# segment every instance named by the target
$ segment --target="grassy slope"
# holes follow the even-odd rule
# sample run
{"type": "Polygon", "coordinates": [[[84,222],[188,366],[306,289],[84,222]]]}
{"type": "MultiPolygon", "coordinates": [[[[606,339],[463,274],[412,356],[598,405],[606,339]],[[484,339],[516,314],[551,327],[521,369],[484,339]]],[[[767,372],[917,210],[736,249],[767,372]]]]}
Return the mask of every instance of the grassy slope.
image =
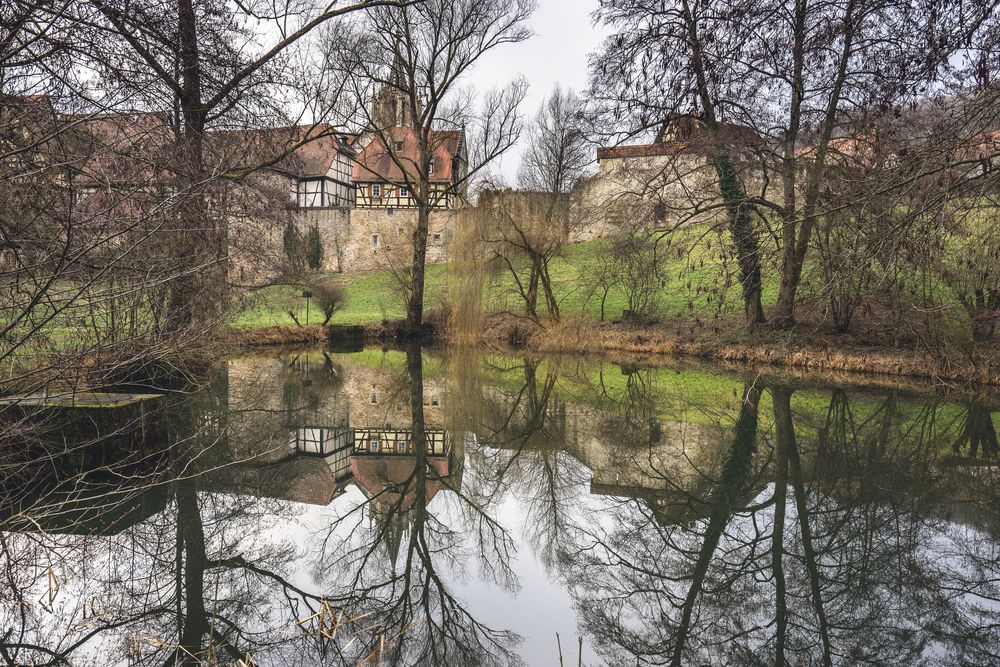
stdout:
{"type": "MultiPolygon", "coordinates": [[[[716,309],[721,277],[724,273],[715,241],[710,249],[698,243],[694,254],[681,256],[670,248],[666,282],[660,290],[662,316],[710,316],[716,309]]],[[[601,260],[600,245],[604,241],[596,240],[571,245],[551,263],[550,273],[563,314],[583,314],[589,319],[600,319],[600,300],[587,286],[587,278],[601,260]]],[[[402,299],[397,295],[392,276],[387,271],[345,277],[347,304],[331,321],[336,324],[367,324],[403,318],[402,299]]],[[[294,309],[301,322],[305,323],[306,307],[299,288],[281,286],[268,288],[256,294],[232,320],[230,325],[236,328],[252,328],[294,324],[286,311],[294,309]]],[[[513,280],[505,271],[491,281],[487,289],[486,300],[490,308],[517,310],[519,306],[513,280]]],[[[427,304],[432,308],[441,301],[447,288],[448,273],[446,265],[431,265],[427,272],[427,304]]],[[[620,316],[627,303],[623,291],[616,289],[610,292],[605,303],[605,313],[608,320],[620,316]]],[[[733,312],[740,307],[739,285],[734,280],[724,292],[723,312],[733,312]]],[[[776,296],[776,279],[765,283],[765,302],[773,302],[776,296]]],[[[313,309],[309,320],[314,322],[317,314],[313,309]]],[[[767,271],[765,275],[774,279],[774,271],[767,271]]]]}

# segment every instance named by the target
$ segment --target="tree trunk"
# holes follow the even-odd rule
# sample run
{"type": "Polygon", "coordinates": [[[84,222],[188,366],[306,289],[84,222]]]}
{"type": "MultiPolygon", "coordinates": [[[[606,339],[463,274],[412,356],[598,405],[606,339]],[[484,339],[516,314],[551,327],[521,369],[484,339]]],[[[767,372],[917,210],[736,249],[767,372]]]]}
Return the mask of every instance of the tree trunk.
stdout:
{"type": "Polygon", "coordinates": [[[766,322],[761,299],[761,261],[759,243],[753,227],[752,209],[731,159],[725,156],[717,156],[714,161],[719,181],[720,191],[728,214],[733,242],[736,249],[740,275],[746,323],[751,327],[766,322]]]}
{"type": "Polygon", "coordinates": [[[796,246],[796,220],[785,220],[782,229],[782,239],[783,245],[781,274],[777,303],[773,314],[775,327],[781,329],[787,329],[795,326],[794,311],[794,306],[797,289],[801,277],[802,263],[797,255],[796,246]]]}
{"type": "Polygon", "coordinates": [[[772,562],[772,570],[775,580],[775,624],[776,628],[775,651],[775,665],[785,665],[785,648],[787,633],[787,616],[786,582],[783,564],[784,544],[784,527],[786,518],[788,462],[787,454],[790,438],[794,441],[794,433],[788,431],[792,428],[790,408],[790,401],[783,400],[780,390],[773,390],[775,394],[773,405],[775,425],[775,487],[774,496],[775,504],[771,554],[772,562]]]}
{"type": "Polygon", "coordinates": [[[698,552],[688,591],[681,610],[681,617],[678,623],[670,664],[677,667],[684,664],[684,651],[691,626],[695,606],[704,589],[707,574],[724,531],[729,522],[742,503],[742,495],[746,492],[756,446],[758,423],[757,411],[760,392],[748,384],[744,389],[741,410],[734,429],[733,440],[720,476],[709,499],[710,509],[703,542],[698,552]]]}
{"type": "Polygon", "coordinates": [[[548,310],[550,315],[553,319],[558,321],[560,318],[560,312],[558,302],[555,297],[548,271],[548,264],[546,259],[542,258],[540,261],[540,269],[539,273],[545,296],[548,310]]]}
{"type": "MultiPolygon", "coordinates": [[[[722,198],[729,218],[730,230],[737,253],[743,297],[746,323],[750,328],[765,322],[761,298],[761,277],[759,244],[753,228],[752,209],[731,158],[721,152],[721,148],[717,147],[712,160],[716,169],[722,198]]],[[[682,10],[687,27],[688,38],[692,51],[691,65],[696,76],[697,94],[701,101],[706,124],[713,138],[718,140],[719,135],[715,112],[715,100],[711,93],[707,68],[697,21],[688,1],[682,0],[682,10]]],[[[717,146],[721,146],[721,141],[715,141],[717,146]]]]}
{"type": "Polygon", "coordinates": [[[777,446],[782,449],[794,495],[803,551],[803,557],[808,575],[813,606],[816,616],[823,653],[821,663],[825,667],[832,664],[832,653],[828,622],[822,596],[823,590],[819,567],[819,559],[814,547],[807,502],[807,494],[795,435],[793,419],[790,402],[793,391],[789,388],[779,386],[771,389],[773,403],[777,446]]]}
{"type": "Polygon", "coordinates": [[[532,256],[532,262],[530,270],[527,293],[525,295],[525,310],[527,315],[532,319],[538,321],[537,307],[539,276],[539,263],[536,256],[532,256]]]}
{"type": "Polygon", "coordinates": [[[424,179],[421,185],[423,196],[418,209],[418,215],[417,226],[413,233],[412,280],[410,297],[407,309],[405,327],[407,335],[414,335],[419,333],[423,323],[425,280],[425,266],[430,209],[429,192],[429,186],[424,179]]]}
{"type": "Polygon", "coordinates": [[[201,73],[196,16],[191,0],[178,0],[178,36],[181,71],[181,91],[179,98],[182,121],[179,150],[180,158],[176,173],[177,194],[181,199],[171,251],[180,274],[172,280],[165,327],[167,334],[185,330],[202,314],[208,312],[224,294],[225,274],[220,276],[218,262],[228,250],[222,244],[223,235],[218,234],[206,210],[202,187],[204,171],[203,142],[206,112],[201,100],[201,73]]]}
{"type": "MultiPolygon", "coordinates": [[[[203,577],[207,559],[205,549],[203,526],[195,490],[187,485],[180,485],[176,491],[177,514],[177,535],[179,551],[183,544],[183,566],[179,559],[175,566],[183,569],[183,577],[178,571],[178,581],[183,581],[184,619],[178,619],[179,628],[178,647],[176,654],[177,664],[187,664],[196,662],[203,656],[202,639],[209,629],[204,606],[204,582],[203,577]]],[[[183,592],[178,590],[178,604],[183,592]]]]}

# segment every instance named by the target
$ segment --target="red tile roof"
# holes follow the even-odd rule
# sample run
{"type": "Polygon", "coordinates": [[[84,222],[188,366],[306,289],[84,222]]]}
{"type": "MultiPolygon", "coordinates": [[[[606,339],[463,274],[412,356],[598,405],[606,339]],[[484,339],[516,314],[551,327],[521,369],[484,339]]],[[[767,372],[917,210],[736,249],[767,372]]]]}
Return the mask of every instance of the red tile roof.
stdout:
{"type": "MultiPolygon", "coordinates": [[[[391,142],[401,144],[400,148],[393,147],[392,151],[388,150],[381,138],[374,138],[357,156],[352,176],[355,182],[404,182],[402,166],[406,168],[406,176],[411,180],[416,180],[417,171],[416,166],[419,155],[416,131],[412,128],[396,127],[388,131],[391,142]]],[[[463,131],[447,130],[433,130],[430,135],[430,140],[433,147],[433,172],[430,176],[430,182],[447,183],[453,182],[455,175],[454,170],[456,159],[461,157],[463,138],[463,131]]]]}
{"type": "Polygon", "coordinates": [[[609,159],[622,158],[649,157],[667,155],[675,155],[687,152],[697,152],[690,149],[689,144],[685,142],[670,142],[668,143],[660,143],[636,145],[627,145],[611,147],[601,147],[597,149],[597,157],[598,161],[609,159]]]}
{"type": "MultiPolygon", "coordinates": [[[[417,499],[416,474],[417,457],[413,455],[379,455],[366,454],[350,456],[351,470],[353,479],[369,498],[377,497],[385,506],[399,504],[399,508],[404,511],[413,507],[417,499]]],[[[442,456],[428,456],[425,460],[430,469],[426,477],[424,502],[429,503],[436,493],[445,488],[444,480],[449,475],[449,460],[442,456]]]]}
{"type": "Polygon", "coordinates": [[[674,114],[661,127],[654,141],[650,144],[603,147],[597,149],[597,161],[609,159],[645,157],[686,154],[706,154],[712,146],[717,144],[736,148],[762,145],[763,141],[753,128],[735,123],[719,122],[717,127],[718,140],[707,133],[704,122],[698,114],[674,114]]]}
{"type": "Polygon", "coordinates": [[[142,112],[123,112],[81,116],[67,116],[62,119],[70,123],[68,151],[72,154],[70,160],[78,174],[78,182],[110,185],[147,183],[165,177],[176,157],[175,139],[165,114],[142,112]]]}
{"type": "MultiPolygon", "coordinates": [[[[176,140],[166,114],[139,112],[122,112],[89,116],[65,117],[67,121],[76,123],[75,163],[83,179],[103,183],[139,183],[166,177],[176,156],[176,140]]],[[[204,156],[207,169],[253,168],[266,167],[297,177],[325,176],[339,151],[353,156],[356,134],[338,131],[328,124],[311,124],[276,128],[210,131],[205,135],[204,156]]]]}
{"type": "Polygon", "coordinates": [[[276,170],[299,178],[321,176],[328,172],[338,152],[353,156],[355,152],[353,145],[357,138],[356,134],[340,131],[326,123],[250,130],[216,131],[209,134],[207,144],[210,149],[206,156],[212,155],[223,164],[230,163],[235,158],[248,165],[265,165],[276,170]]]}

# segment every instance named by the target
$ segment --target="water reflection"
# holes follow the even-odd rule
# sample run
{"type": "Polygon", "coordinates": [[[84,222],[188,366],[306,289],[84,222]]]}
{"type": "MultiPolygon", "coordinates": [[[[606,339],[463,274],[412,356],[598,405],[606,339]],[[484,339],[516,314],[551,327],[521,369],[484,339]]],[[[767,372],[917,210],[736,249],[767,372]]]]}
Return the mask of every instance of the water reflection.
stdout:
{"type": "Polygon", "coordinates": [[[1000,654],[997,428],[997,399],[772,380],[711,369],[655,369],[567,359],[480,357],[471,353],[429,354],[415,347],[400,351],[316,352],[230,359],[197,390],[167,395],[152,416],[120,420],[113,436],[82,427],[78,413],[4,411],[9,455],[2,466],[0,655],[7,664],[505,665],[574,663],[595,664],[994,664],[1000,654]]]}

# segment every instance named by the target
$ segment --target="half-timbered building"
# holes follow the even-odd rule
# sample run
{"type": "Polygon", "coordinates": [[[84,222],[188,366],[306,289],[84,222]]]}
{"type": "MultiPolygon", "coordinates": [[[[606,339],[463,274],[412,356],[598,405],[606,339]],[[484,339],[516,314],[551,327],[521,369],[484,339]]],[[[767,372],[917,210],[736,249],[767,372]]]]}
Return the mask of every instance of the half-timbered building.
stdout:
{"type": "MultiPolygon", "coordinates": [[[[412,191],[418,180],[418,163],[420,155],[417,131],[409,127],[395,127],[378,134],[358,153],[351,177],[356,188],[356,208],[412,208],[416,206],[412,191]]],[[[464,132],[455,130],[435,130],[430,133],[432,153],[428,173],[433,208],[452,209],[459,205],[463,197],[467,160],[464,132]]]]}

